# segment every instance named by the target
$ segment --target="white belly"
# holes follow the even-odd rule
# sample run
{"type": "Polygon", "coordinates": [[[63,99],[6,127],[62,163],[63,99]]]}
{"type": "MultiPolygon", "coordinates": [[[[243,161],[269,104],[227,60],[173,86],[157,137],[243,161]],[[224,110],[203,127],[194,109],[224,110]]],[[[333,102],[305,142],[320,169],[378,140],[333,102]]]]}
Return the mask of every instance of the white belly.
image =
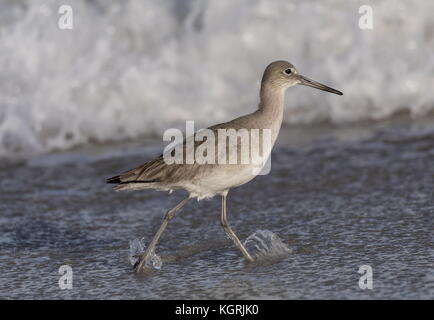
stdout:
{"type": "Polygon", "coordinates": [[[192,181],[184,183],[182,187],[186,189],[190,193],[192,197],[197,197],[199,201],[204,198],[210,198],[216,195],[225,194],[231,188],[245,184],[254,178],[258,175],[258,167],[250,165],[220,165],[218,166],[214,166],[212,171],[203,174],[197,177],[192,181]]]}

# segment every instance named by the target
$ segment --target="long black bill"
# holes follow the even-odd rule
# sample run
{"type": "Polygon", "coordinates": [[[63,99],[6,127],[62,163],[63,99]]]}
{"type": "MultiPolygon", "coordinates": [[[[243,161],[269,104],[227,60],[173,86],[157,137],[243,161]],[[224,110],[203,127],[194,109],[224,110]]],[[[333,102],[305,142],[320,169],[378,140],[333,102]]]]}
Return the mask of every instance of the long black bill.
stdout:
{"type": "Polygon", "coordinates": [[[300,84],[303,85],[311,87],[325,91],[339,95],[343,95],[343,93],[337,90],[320,83],[305,77],[301,75],[299,75],[300,84]]]}

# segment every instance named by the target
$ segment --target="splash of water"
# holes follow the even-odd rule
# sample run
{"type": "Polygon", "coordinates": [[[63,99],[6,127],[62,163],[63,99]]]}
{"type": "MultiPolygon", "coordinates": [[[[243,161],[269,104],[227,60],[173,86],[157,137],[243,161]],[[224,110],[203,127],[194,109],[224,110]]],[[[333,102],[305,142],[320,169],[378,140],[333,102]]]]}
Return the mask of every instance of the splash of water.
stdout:
{"type": "Polygon", "coordinates": [[[278,236],[278,235],[268,230],[257,230],[252,234],[245,240],[244,245],[250,254],[258,260],[266,259],[271,258],[279,258],[291,253],[292,251],[278,236]]]}
{"type": "MultiPolygon", "coordinates": [[[[135,238],[129,242],[130,247],[129,248],[129,253],[128,258],[131,265],[135,265],[138,261],[139,257],[143,254],[146,248],[145,241],[144,243],[144,238],[138,239],[140,238],[135,238]]],[[[145,263],[149,264],[150,261],[153,267],[153,268],[158,270],[161,269],[163,263],[162,262],[161,258],[154,252],[156,251],[152,251],[150,259],[145,263]]]]}

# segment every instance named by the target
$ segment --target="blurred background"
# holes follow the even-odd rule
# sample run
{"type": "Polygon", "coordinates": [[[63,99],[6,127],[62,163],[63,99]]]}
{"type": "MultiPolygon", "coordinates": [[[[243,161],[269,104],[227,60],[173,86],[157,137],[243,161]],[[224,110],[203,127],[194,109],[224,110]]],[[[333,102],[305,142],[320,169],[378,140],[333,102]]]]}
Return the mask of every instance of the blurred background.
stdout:
{"type": "Polygon", "coordinates": [[[434,165],[434,0],[272,0],[45,0],[0,0],[0,298],[155,299],[392,299],[432,299],[434,295],[434,165]],[[228,203],[229,220],[242,241],[254,239],[264,258],[247,266],[231,241],[226,238],[219,222],[220,206],[218,199],[190,203],[168,227],[156,250],[164,266],[143,277],[136,277],[130,266],[142,245],[151,239],[165,212],[184,196],[181,191],[169,196],[158,191],[117,193],[104,180],[161,154],[163,132],[170,127],[185,128],[185,120],[195,120],[196,130],[256,110],[262,70],[273,60],[290,60],[302,74],[344,92],[343,97],[300,86],[287,90],[284,125],[272,155],[271,173],[230,191],[228,203]],[[358,269],[362,265],[371,265],[374,271],[374,290],[360,290],[358,269]],[[59,290],[59,266],[73,267],[74,281],[73,290],[59,290]],[[73,8],[73,30],[59,29],[59,6],[67,4],[73,8]],[[370,5],[373,13],[373,30],[359,28],[361,5],[370,5]]]}
{"type": "Polygon", "coordinates": [[[184,126],[184,120],[195,120],[199,126],[206,126],[250,112],[256,108],[260,81],[263,70],[270,61],[281,59],[289,60],[305,75],[343,91],[345,96],[339,98],[303,87],[293,88],[287,92],[285,124],[315,126],[319,123],[338,125],[367,121],[379,121],[403,114],[410,119],[425,117],[434,111],[434,21],[432,17],[434,2],[430,0],[397,1],[393,0],[360,1],[336,0],[323,1],[279,0],[274,1],[262,0],[220,1],[200,0],[129,1],[75,0],[70,3],[73,10],[73,30],[62,30],[58,28],[59,8],[66,1],[18,0],[0,0],[0,43],[0,157],[10,157],[65,149],[94,142],[112,142],[153,136],[160,140],[165,129],[172,126],[184,126]],[[366,4],[373,8],[373,30],[359,29],[359,7],[366,4]]]}

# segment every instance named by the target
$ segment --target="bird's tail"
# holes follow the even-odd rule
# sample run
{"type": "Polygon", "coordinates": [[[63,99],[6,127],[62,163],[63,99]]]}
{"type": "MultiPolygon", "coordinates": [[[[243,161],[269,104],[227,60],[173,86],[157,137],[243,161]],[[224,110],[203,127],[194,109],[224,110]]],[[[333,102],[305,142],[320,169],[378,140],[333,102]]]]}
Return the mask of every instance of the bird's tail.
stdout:
{"type": "Polygon", "coordinates": [[[157,158],[131,170],[127,171],[115,176],[106,179],[106,182],[112,184],[118,184],[114,188],[115,190],[119,190],[135,189],[133,190],[148,188],[154,188],[158,184],[156,174],[160,170],[163,163],[160,158],[157,158]]]}
{"type": "Polygon", "coordinates": [[[106,183],[114,184],[118,184],[112,188],[117,191],[128,190],[138,190],[143,189],[154,188],[155,186],[155,180],[124,180],[128,178],[128,173],[126,177],[124,175],[126,174],[122,174],[106,179],[106,183]]]}
{"type": "Polygon", "coordinates": [[[122,182],[121,181],[120,175],[116,175],[118,176],[114,176],[110,178],[108,178],[106,179],[106,183],[114,184],[118,184],[122,182]]]}

